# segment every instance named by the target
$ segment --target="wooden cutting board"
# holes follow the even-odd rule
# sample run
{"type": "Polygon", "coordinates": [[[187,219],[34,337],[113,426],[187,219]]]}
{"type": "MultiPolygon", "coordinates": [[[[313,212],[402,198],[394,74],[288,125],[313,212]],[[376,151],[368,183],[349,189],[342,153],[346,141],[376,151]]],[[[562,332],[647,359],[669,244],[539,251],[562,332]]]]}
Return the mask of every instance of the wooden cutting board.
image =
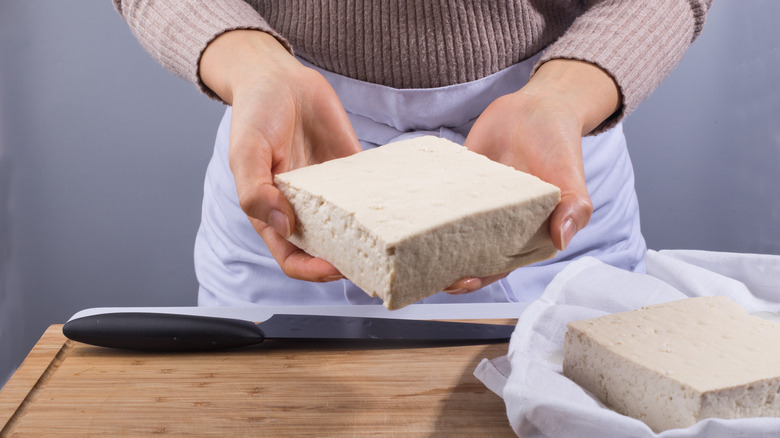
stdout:
{"type": "MultiPolygon", "coordinates": [[[[471,374],[482,359],[506,355],[508,344],[472,345],[424,345],[297,341],[267,341],[257,346],[228,352],[163,354],[128,352],[94,347],[67,340],[62,334],[60,324],[49,328],[16,373],[0,392],[0,436],[103,436],[168,434],[175,435],[264,436],[327,436],[340,435],[421,436],[513,436],[502,401],[471,374]]],[[[511,320],[481,322],[514,324],[511,320]]]]}

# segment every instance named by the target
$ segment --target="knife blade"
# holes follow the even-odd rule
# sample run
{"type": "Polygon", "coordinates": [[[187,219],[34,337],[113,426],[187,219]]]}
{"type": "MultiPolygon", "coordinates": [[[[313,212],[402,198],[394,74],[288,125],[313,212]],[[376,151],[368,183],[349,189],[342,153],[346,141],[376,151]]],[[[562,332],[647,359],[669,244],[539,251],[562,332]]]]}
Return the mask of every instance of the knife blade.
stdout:
{"type": "Polygon", "coordinates": [[[98,346],[123,349],[147,351],[206,351],[240,347],[257,344],[266,339],[343,339],[369,340],[446,341],[500,342],[508,340],[515,326],[489,324],[365,317],[281,314],[276,314],[265,321],[258,323],[239,319],[193,315],[134,312],[117,312],[93,315],[72,319],[63,326],[63,334],[71,340],[98,346]]]}

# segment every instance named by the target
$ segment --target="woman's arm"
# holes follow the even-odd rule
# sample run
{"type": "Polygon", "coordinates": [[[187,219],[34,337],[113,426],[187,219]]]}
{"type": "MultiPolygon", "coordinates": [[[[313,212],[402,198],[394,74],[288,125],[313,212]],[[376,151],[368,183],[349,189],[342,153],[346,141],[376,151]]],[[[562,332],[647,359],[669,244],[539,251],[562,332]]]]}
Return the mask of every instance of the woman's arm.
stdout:
{"type": "Polygon", "coordinates": [[[613,126],[634,110],[669,74],[680,61],[689,46],[701,32],[712,0],[591,0],[588,8],[567,30],[558,40],[546,49],[535,69],[554,59],[580,60],[597,66],[612,78],[619,87],[621,106],[589,133],[601,132],[613,126]]]}
{"type": "Polygon", "coordinates": [[[240,206],[284,272],[290,277],[311,281],[329,281],[341,278],[341,274],[329,263],[309,255],[286,240],[295,228],[295,215],[289,202],[273,183],[275,174],[359,152],[361,148],[339,99],[329,84],[318,72],[302,65],[273,37],[266,33],[254,30],[235,30],[223,34],[208,45],[200,61],[201,77],[207,87],[232,106],[229,151],[229,162],[236,184],[240,206]]]}
{"type": "Polygon", "coordinates": [[[243,0],[155,0],[112,0],[116,9],[128,25],[132,33],[148,53],[165,68],[180,77],[198,86],[202,92],[215,99],[220,99],[218,95],[208,88],[202,80],[199,69],[201,57],[209,44],[222,34],[231,30],[246,29],[260,30],[274,36],[285,49],[291,52],[291,48],[285,39],[275,32],[253,7],[243,0]]]}
{"type": "MultiPolygon", "coordinates": [[[[561,188],[561,200],[550,217],[550,235],[558,250],[564,250],[576,233],[587,225],[594,209],[586,187],[580,137],[608,129],[633,110],[667,75],[680,60],[687,47],[700,32],[711,1],[660,0],[650,1],[609,0],[597,2],[579,17],[561,38],[544,52],[528,84],[518,91],[497,99],[479,117],[466,140],[466,146],[495,160],[535,175],[561,188]]],[[[481,279],[464,279],[452,286],[461,292],[475,291],[507,274],[481,279]]]]}

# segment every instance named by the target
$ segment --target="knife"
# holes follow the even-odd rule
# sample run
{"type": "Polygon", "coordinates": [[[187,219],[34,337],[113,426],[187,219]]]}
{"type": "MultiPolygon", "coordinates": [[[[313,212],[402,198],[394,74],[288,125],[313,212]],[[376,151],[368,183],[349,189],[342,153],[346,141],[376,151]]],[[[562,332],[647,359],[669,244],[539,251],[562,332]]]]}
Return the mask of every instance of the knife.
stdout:
{"type": "Polygon", "coordinates": [[[118,312],[99,314],[72,319],[63,326],[63,334],[71,340],[98,346],[143,351],[206,351],[240,347],[257,344],[266,339],[334,339],[436,341],[468,341],[486,343],[505,341],[510,338],[515,326],[471,323],[363,317],[283,314],[276,314],[265,321],[258,323],[238,319],[193,315],[134,312],[118,312]]]}

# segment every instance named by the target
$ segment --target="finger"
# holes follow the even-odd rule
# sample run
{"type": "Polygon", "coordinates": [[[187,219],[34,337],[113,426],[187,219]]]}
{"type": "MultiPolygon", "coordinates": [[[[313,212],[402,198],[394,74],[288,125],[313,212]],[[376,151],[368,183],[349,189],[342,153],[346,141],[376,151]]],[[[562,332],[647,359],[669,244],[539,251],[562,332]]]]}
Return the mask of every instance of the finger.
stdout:
{"type": "Polygon", "coordinates": [[[245,214],[251,218],[257,219],[269,225],[281,236],[289,237],[294,229],[295,225],[295,218],[292,206],[286,198],[273,183],[273,151],[262,136],[254,136],[250,139],[239,135],[231,136],[229,155],[230,167],[234,176],[240,207],[245,214]]]}
{"type": "Polygon", "coordinates": [[[550,166],[549,169],[560,169],[564,171],[544,173],[541,178],[561,189],[561,199],[550,217],[549,227],[551,239],[555,247],[561,251],[566,249],[575,235],[589,223],[593,210],[593,206],[588,191],[580,149],[581,142],[580,137],[574,137],[569,139],[571,146],[563,149],[564,153],[550,161],[558,166],[550,166]]]}
{"type": "Polygon", "coordinates": [[[565,250],[568,246],[576,233],[583,229],[588,223],[592,214],[593,210],[592,202],[587,194],[568,193],[562,192],[562,196],[560,201],[550,218],[550,230],[551,238],[555,247],[561,251],[565,250]]]}
{"type": "Polygon", "coordinates": [[[322,162],[351,155],[362,150],[359,142],[349,119],[336,93],[319,73],[314,72],[321,85],[317,88],[311,105],[305,107],[306,118],[310,123],[311,128],[307,131],[306,140],[312,153],[313,162],[322,162]]]}
{"type": "Polygon", "coordinates": [[[506,277],[510,272],[495,275],[482,277],[469,277],[461,279],[454,283],[443,291],[443,292],[454,295],[469,293],[479,290],[497,281],[506,277]]]}
{"type": "Polygon", "coordinates": [[[317,282],[327,282],[344,278],[342,274],[331,264],[320,258],[313,257],[281,236],[272,228],[260,221],[250,219],[254,227],[263,239],[272,255],[285,274],[290,277],[301,280],[317,282]]]}
{"type": "Polygon", "coordinates": [[[252,187],[250,182],[244,180],[245,188],[237,188],[239,196],[239,203],[241,208],[248,217],[259,220],[271,226],[272,228],[280,237],[289,238],[293,231],[295,226],[293,209],[289,202],[282,193],[272,183],[263,181],[258,186],[252,187]]]}

